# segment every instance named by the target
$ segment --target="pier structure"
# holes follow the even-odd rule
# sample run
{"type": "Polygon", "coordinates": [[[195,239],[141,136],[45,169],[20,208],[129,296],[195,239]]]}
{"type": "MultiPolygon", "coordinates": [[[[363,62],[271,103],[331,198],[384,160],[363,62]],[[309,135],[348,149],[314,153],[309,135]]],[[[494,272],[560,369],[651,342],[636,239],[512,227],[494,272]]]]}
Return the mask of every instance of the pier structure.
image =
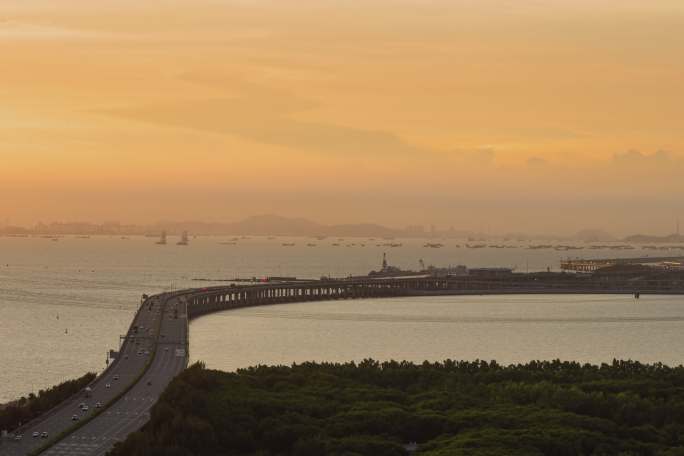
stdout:
{"type": "Polygon", "coordinates": [[[625,265],[638,265],[651,266],[664,269],[671,269],[677,266],[682,267],[684,264],[684,256],[678,256],[674,257],[649,257],[627,258],[597,259],[571,259],[561,260],[561,270],[566,271],[593,273],[600,269],[614,266],[625,265]]]}

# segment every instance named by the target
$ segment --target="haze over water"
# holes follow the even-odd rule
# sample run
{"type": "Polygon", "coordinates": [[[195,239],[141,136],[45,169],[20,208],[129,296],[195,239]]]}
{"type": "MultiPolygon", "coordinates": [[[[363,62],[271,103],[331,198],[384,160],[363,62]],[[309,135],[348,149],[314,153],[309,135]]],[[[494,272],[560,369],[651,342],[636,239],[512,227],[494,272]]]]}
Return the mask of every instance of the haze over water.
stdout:
{"type": "MultiPolygon", "coordinates": [[[[103,367],[107,349],[117,347],[119,335],[126,331],[143,293],[155,293],[172,288],[202,287],[216,282],[196,282],[193,278],[225,279],[239,277],[286,275],[311,278],[365,273],[378,267],[385,250],[392,265],[417,269],[419,259],[434,265],[465,264],[472,267],[499,265],[534,270],[555,269],[564,253],[551,250],[455,248],[459,241],[446,241],[442,249],[424,249],[422,240],[403,240],[400,248],[377,247],[374,242],[349,239],[341,244],[356,243],[355,247],[332,247],[333,240],[251,238],[239,240],[236,245],[221,245],[225,238],[196,238],[182,248],[170,237],[168,246],[157,246],[152,238],[93,237],[87,240],[68,237],[55,241],[39,238],[0,238],[0,339],[4,343],[0,355],[0,403],[103,367]],[[285,241],[297,243],[294,247],[282,247],[285,241]]],[[[359,360],[370,356],[380,359],[495,359],[504,363],[557,357],[590,362],[609,361],[613,357],[680,364],[684,351],[677,338],[684,328],[683,297],[644,297],[636,303],[631,297],[536,296],[532,297],[463,297],[310,303],[240,310],[201,318],[191,324],[191,359],[207,361],[209,367],[229,370],[261,363],[286,363],[315,359],[336,361],[359,360]]],[[[650,252],[637,250],[627,252],[585,251],[586,256],[642,255],[650,252]]]]}

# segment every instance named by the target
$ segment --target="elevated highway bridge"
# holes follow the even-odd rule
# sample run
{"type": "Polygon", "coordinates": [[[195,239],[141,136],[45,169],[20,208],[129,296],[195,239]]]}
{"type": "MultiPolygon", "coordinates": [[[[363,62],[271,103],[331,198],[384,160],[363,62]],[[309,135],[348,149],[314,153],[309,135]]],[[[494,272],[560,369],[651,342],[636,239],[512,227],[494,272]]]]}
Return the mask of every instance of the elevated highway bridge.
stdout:
{"type": "Polygon", "coordinates": [[[149,297],[141,304],[122,343],[118,357],[91,385],[90,398],[80,393],[14,432],[24,437],[20,440],[4,439],[0,444],[0,456],[103,456],[116,444],[149,421],[150,410],[171,380],[187,367],[189,356],[189,320],[203,315],[236,308],[308,301],[438,295],[602,293],[621,294],[641,293],[684,294],[684,275],[668,275],[635,279],[617,278],[602,280],[571,274],[512,274],[507,277],[457,277],[435,278],[426,277],[278,282],[249,285],[233,285],[183,290],[149,297]],[[78,406],[85,402],[89,407],[89,412],[82,412],[78,406]],[[31,437],[35,433],[48,432],[47,438],[31,437]],[[74,414],[80,420],[71,421],[74,414]]]}

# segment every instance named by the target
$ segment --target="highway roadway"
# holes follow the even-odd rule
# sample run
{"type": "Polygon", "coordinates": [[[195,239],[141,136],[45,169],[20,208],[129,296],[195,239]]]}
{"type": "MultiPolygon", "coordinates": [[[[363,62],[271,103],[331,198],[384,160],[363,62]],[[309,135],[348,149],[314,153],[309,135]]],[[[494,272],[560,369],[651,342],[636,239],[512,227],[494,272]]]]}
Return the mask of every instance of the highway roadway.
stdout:
{"type": "MultiPolygon", "coordinates": [[[[132,323],[121,347],[119,357],[89,386],[92,390],[90,397],[86,397],[85,393],[74,396],[46,414],[20,428],[15,434],[23,435],[21,440],[3,440],[0,444],[0,456],[24,456],[34,451],[96,412],[98,403],[104,406],[121,394],[132,384],[144,369],[150,357],[154,356],[154,350],[157,337],[156,332],[163,314],[164,301],[158,298],[151,298],[142,304],[132,323]],[[82,411],[79,406],[82,402],[88,406],[88,411],[82,411]],[[34,433],[41,434],[47,432],[47,437],[33,437],[34,433]],[[78,421],[73,420],[74,416],[78,417],[78,421]],[[137,333],[133,327],[138,326],[137,333]]],[[[155,358],[153,365],[157,363],[155,358]]]]}
{"type": "Polygon", "coordinates": [[[159,341],[151,365],[141,380],[119,400],[97,417],[40,455],[47,456],[104,456],[117,441],[123,440],[131,433],[142,427],[150,418],[149,412],[170,381],[187,367],[186,343],[188,334],[185,304],[174,298],[168,302],[161,326],[159,341]],[[178,307],[177,318],[174,311],[178,307]]]}

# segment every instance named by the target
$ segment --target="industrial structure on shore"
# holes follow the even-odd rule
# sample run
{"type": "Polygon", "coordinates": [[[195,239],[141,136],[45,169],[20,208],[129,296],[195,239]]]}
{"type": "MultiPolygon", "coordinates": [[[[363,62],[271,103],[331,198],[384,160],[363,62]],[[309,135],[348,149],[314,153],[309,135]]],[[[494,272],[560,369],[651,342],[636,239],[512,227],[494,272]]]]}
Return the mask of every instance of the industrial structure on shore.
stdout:
{"type": "Polygon", "coordinates": [[[567,259],[561,261],[561,270],[566,271],[589,273],[593,273],[606,268],[642,266],[662,270],[680,270],[684,269],[684,257],[680,256],[676,257],[651,257],[629,258],[595,259],[567,259]]]}

